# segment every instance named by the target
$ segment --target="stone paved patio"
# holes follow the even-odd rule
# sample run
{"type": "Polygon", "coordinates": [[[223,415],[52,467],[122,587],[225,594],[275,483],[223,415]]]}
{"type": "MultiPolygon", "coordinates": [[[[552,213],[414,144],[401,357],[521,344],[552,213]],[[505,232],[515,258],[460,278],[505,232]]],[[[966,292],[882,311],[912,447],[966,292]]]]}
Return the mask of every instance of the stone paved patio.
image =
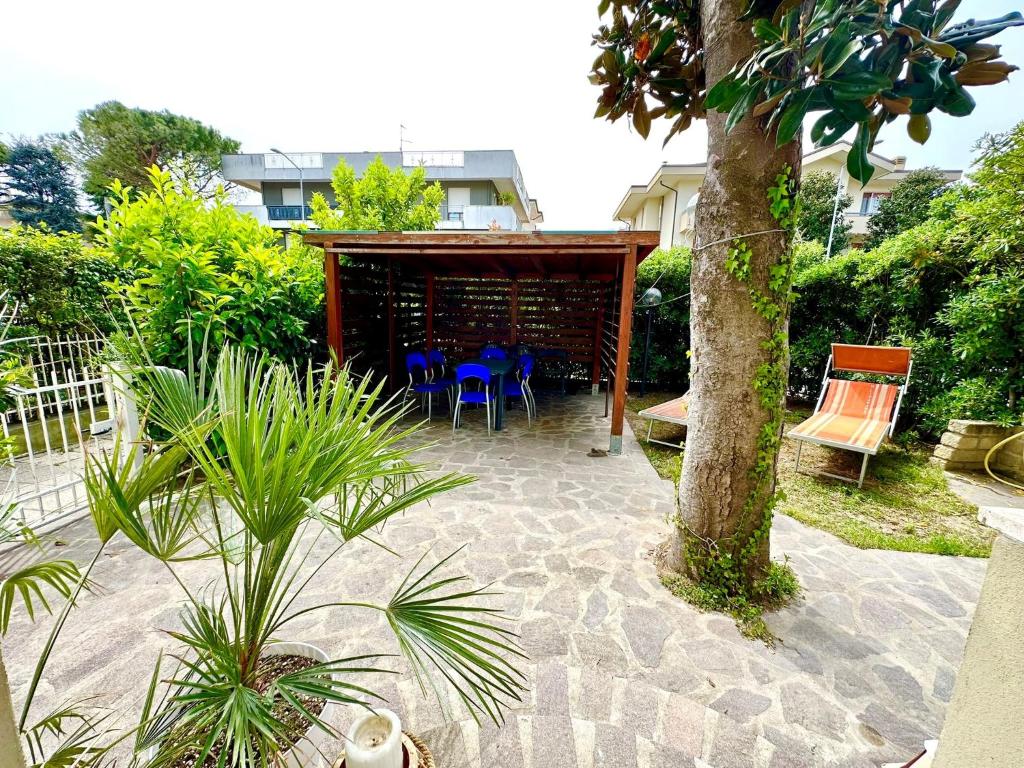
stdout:
{"type": "MultiPolygon", "coordinates": [[[[826,534],[780,517],[773,530],[773,555],[788,556],[806,591],[802,600],[767,620],[782,641],[773,649],[741,637],[730,619],[698,612],[665,592],[657,580],[650,552],[667,534],[666,516],[673,508],[673,487],[658,478],[629,434],[622,457],[590,458],[587,451],[608,446],[602,397],[542,398],[540,421],[528,432],[523,412],[510,412],[505,432],[487,437],[481,413],[468,412],[455,439],[447,422],[436,422],[422,437],[437,442],[428,455],[445,469],[475,473],[480,481],[388,525],[382,539],[408,558],[402,561],[362,541],[332,565],[308,599],[388,599],[413,559],[429,547],[439,555],[467,543],[456,564],[478,582],[494,581],[502,603],[521,631],[531,692],[502,728],[479,728],[456,708],[452,722],[406,673],[378,685],[409,727],[423,734],[445,768],[480,765],[507,768],[621,768],[867,766],[910,756],[939,731],[985,568],[985,561],[854,549],[826,534]]],[[[120,543],[103,555],[95,577],[106,589],[85,599],[72,617],[41,691],[40,707],[72,697],[100,693],[119,710],[131,711],[144,689],[157,649],[171,647],[161,629],[175,627],[179,596],[163,569],[120,543]]],[[[395,647],[380,616],[330,608],[293,627],[293,637],[316,643],[337,656],[395,647]]],[[[19,699],[48,626],[20,622],[5,642],[5,657],[19,699]]],[[[79,524],[63,533],[71,552],[84,557],[88,527],[79,524]]],[[[192,567],[197,583],[210,574],[203,565],[192,567]]]]}

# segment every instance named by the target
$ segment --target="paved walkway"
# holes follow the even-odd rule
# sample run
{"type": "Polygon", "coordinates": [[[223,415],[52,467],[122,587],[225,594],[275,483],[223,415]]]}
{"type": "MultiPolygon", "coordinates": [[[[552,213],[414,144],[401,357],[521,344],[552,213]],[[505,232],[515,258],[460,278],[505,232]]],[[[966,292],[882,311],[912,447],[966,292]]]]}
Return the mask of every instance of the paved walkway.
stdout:
{"type": "MultiPolygon", "coordinates": [[[[507,768],[620,768],[868,766],[911,756],[939,730],[985,568],[985,561],[854,549],[826,534],[780,517],[773,531],[773,555],[788,556],[805,589],[804,599],[767,620],[782,642],[773,649],[742,637],[727,617],[700,613],[668,594],[657,580],[650,553],[667,535],[666,515],[674,508],[672,484],[660,480],[629,435],[622,457],[591,458],[587,451],[608,446],[602,398],[542,399],[540,420],[528,432],[523,412],[510,412],[505,432],[487,437],[481,413],[468,412],[455,439],[447,422],[436,422],[421,438],[436,441],[429,454],[444,469],[475,473],[479,481],[389,524],[382,539],[409,559],[429,548],[441,555],[467,543],[456,565],[479,582],[494,581],[529,653],[530,696],[501,729],[477,726],[456,708],[453,723],[407,673],[379,685],[409,727],[423,734],[445,768],[480,765],[507,768]]],[[[171,647],[161,629],[175,626],[178,594],[162,569],[119,544],[102,559],[96,575],[106,593],[86,598],[73,616],[41,692],[49,700],[102,693],[123,709],[142,695],[157,649],[171,647]]],[[[325,571],[308,599],[374,599],[386,601],[410,565],[362,541],[325,571]]],[[[380,617],[331,608],[293,626],[294,636],[320,645],[337,656],[395,648],[380,617]]],[[[22,693],[46,627],[21,623],[4,645],[16,698],[22,693]]],[[[81,525],[63,537],[80,552],[81,525]]],[[[195,579],[210,573],[195,565],[195,579]]]]}

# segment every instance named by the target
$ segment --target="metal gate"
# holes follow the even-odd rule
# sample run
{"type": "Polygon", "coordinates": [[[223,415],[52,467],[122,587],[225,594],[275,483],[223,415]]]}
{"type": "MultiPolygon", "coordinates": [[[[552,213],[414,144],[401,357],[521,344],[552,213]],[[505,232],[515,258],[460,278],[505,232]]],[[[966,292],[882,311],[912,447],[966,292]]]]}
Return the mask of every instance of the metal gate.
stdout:
{"type": "Polygon", "coordinates": [[[5,456],[0,456],[0,494],[17,504],[20,518],[32,528],[45,529],[65,523],[86,511],[87,501],[83,479],[84,467],[90,453],[112,450],[114,443],[117,406],[115,390],[121,390],[101,361],[103,341],[100,337],[73,337],[57,338],[33,337],[9,340],[0,344],[0,354],[20,360],[25,366],[24,384],[11,387],[2,394],[4,410],[0,411],[0,424],[6,445],[5,456]]]}

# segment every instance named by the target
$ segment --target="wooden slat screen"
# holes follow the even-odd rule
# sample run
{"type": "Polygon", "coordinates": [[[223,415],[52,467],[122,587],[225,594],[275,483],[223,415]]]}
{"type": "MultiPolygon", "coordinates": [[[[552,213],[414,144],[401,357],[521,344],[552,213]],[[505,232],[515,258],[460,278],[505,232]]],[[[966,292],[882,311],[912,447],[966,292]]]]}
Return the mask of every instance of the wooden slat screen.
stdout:
{"type": "Polygon", "coordinates": [[[350,363],[354,371],[364,373],[371,369],[379,376],[387,373],[387,273],[386,266],[378,262],[341,257],[340,270],[343,344],[346,363],[350,363]]]}

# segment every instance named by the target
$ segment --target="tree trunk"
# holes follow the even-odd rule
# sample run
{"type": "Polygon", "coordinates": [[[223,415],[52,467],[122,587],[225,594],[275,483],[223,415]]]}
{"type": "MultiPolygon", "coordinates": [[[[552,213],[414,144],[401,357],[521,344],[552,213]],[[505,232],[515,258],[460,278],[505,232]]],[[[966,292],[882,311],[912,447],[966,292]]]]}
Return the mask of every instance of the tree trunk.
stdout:
{"type": "MultiPolygon", "coordinates": [[[[754,383],[759,370],[774,363],[783,379],[788,362],[785,341],[773,351],[765,347],[775,334],[788,331],[788,302],[783,302],[783,315],[772,323],[755,309],[751,291],[770,296],[769,269],[787,260],[790,235],[770,211],[768,194],[788,165],[792,179],[799,178],[800,140],[776,149],[774,132],[766,133],[759,120],[747,116],[726,136],[726,115],[712,111],[707,118],[709,138],[706,174],[696,211],[696,234],[691,277],[691,405],[679,498],[680,518],[668,565],[701,581],[708,573],[709,560],[727,554],[725,568],[738,571],[748,586],[768,565],[769,545],[765,522],[774,493],[778,445],[769,441],[767,453],[762,431],[769,425],[781,435],[781,417],[764,406],[762,391],[754,383]],[[735,245],[749,246],[750,277],[741,281],[726,264],[735,245]],[[767,466],[758,463],[767,455],[767,466]]],[[[754,48],[749,22],[737,21],[747,3],[742,0],[701,3],[707,82],[714,84],[754,48]]]]}
{"type": "Polygon", "coordinates": [[[3,663],[2,644],[0,644],[0,768],[25,768],[26,765],[17,728],[13,702],[11,696],[6,670],[3,663]]]}

